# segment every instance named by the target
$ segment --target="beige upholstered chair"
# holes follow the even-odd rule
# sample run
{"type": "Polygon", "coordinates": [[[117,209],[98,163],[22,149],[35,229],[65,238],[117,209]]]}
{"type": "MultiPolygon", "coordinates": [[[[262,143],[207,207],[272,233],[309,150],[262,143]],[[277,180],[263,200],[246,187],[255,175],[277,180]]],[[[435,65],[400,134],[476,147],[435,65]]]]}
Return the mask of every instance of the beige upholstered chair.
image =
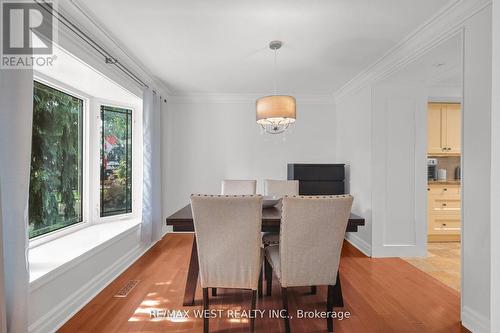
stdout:
{"type": "Polygon", "coordinates": [[[247,195],[256,193],[256,180],[223,180],[221,184],[221,194],[226,195],[247,195]]]}
{"type": "MultiPolygon", "coordinates": [[[[252,195],[256,194],[256,186],[257,180],[222,180],[221,185],[221,195],[252,195]]],[[[217,289],[212,287],[212,296],[217,296],[217,289]]]]}
{"type": "MultiPolygon", "coordinates": [[[[299,195],[299,180],[264,180],[264,195],[269,196],[274,196],[283,197],[286,195],[299,195]]],[[[279,244],[279,233],[275,232],[265,232],[262,239],[264,246],[275,245],[279,244]]]]}
{"type": "MultiPolygon", "coordinates": [[[[262,256],[261,249],[262,197],[254,195],[191,195],[191,201],[198,253],[200,282],[203,289],[203,298],[204,310],[208,310],[208,288],[235,288],[252,290],[252,310],[255,310],[257,289],[260,289],[262,256]],[[230,235],[230,237],[225,237],[221,241],[221,235],[230,235]]],[[[204,332],[208,332],[208,318],[204,318],[204,332]]],[[[254,319],[250,321],[252,332],[254,327],[254,319]]]]}
{"type": "Polygon", "coordinates": [[[264,181],[264,194],[271,196],[278,196],[283,197],[286,195],[298,195],[299,191],[299,180],[270,180],[268,179],[264,181]]]}
{"type": "MultiPolygon", "coordinates": [[[[287,298],[287,287],[328,285],[327,311],[332,311],[336,284],[339,285],[338,270],[342,246],[351,209],[353,198],[349,195],[341,195],[339,196],[302,196],[284,197],[283,202],[283,212],[282,216],[279,246],[269,246],[265,248],[267,290],[268,295],[272,287],[272,275],[271,266],[281,284],[284,310],[288,311],[287,298]]],[[[333,331],[333,320],[330,316],[327,320],[328,332],[333,331]]],[[[289,320],[285,317],[285,324],[286,332],[290,332],[289,320]]]]}

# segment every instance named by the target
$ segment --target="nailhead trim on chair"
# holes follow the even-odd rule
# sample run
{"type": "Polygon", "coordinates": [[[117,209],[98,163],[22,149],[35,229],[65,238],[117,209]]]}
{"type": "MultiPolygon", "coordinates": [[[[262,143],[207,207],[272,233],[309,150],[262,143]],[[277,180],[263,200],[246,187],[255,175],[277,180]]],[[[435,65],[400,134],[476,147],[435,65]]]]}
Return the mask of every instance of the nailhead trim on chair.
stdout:
{"type": "Polygon", "coordinates": [[[318,199],[323,199],[340,198],[344,198],[353,197],[349,194],[344,194],[346,195],[318,195],[314,196],[298,195],[285,195],[284,198],[299,198],[318,199]]]}
{"type": "MultiPolygon", "coordinates": [[[[352,197],[352,196],[348,194],[346,195],[334,195],[322,196],[318,195],[316,196],[294,195],[291,196],[287,195],[283,196],[286,198],[299,198],[318,199],[322,199],[341,198],[345,198],[352,197]]],[[[191,194],[191,196],[204,197],[261,197],[263,196],[259,194],[251,195],[223,195],[203,194],[191,194]]]]}
{"type": "MultiPolygon", "coordinates": [[[[332,199],[339,198],[337,199],[344,198],[351,198],[353,197],[349,194],[345,194],[341,195],[324,195],[310,196],[300,195],[296,195],[288,196],[290,195],[285,195],[284,198],[293,198],[312,199],[332,199]]],[[[268,244],[271,245],[276,245],[280,243],[281,242],[281,238],[282,236],[280,231],[280,239],[278,243],[274,244],[268,244]]]]}
{"type": "MultiPolygon", "coordinates": [[[[297,198],[316,199],[322,199],[341,198],[345,198],[352,197],[352,196],[348,194],[346,195],[319,195],[315,196],[295,195],[286,195],[283,197],[288,198],[297,198]]],[[[262,239],[264,245],[278,245],[280,240],[276,241],[269,241],[263,238],[263,241],[262,239]]]]}
{"type": "Polygon", "coordinates": [[[253,197],[261,197],[263,196],[259,194],[251,195],[221,195],[203,194],[191,194],[191,197],[217,197],[221,198],[222,197],[227,198],[232,197],[236,198],[253,197]]]}
{"type": "Polygon", "coordinates": [[[272,241],[267,241],[263,239],[263,244],[266,245],[278,245],[279,243],[279,241],[276,242],[272,241]]]}

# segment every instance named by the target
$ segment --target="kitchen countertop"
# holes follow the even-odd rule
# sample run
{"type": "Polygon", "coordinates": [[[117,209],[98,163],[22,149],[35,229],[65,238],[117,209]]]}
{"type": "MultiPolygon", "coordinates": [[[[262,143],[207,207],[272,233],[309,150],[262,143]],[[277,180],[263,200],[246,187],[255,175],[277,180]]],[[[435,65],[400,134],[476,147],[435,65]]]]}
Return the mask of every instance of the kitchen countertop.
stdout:
{"type": "Polygon", "coordinates": [[[435,180],[429,180],[428,183],[430,185],[459,185],[461,184],[461,180],[457,180],[451,179],[450,180],[442,181],[438,180],[434,181],[435,180]]]}

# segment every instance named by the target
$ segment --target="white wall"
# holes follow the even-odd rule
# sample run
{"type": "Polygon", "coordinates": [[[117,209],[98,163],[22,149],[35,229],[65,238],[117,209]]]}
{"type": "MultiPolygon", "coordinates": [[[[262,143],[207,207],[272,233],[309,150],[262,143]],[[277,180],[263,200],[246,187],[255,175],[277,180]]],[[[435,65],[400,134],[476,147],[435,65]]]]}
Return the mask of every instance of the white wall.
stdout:
{"type": "MultiPolygon", "coordinates": [[[[490,205],[499,195],[498,188],[495,184],[491,187],[494,178],[490,178],[491,164],[492,148],[498,153],[498,147],[492,146],[491,127],[499,128],[498,121],[492,125],[491,106],[491,6],[487,6],[481,11],[467,19],[463,24],[465,44],[464,59],[464,72],[463,171],[463,256],[462,321],[465,326],[474,332],[490,332],[490,305],[490,205]]],[[[374,178],[379,176],[374,172],[371,181],[368,175],[372,168],[376,168],[378,151],[373,150],[375,140],[385,132],[375,131],[372,126],[376,121],[372,117],[383,118],[384,114],[377,114],[374,105],[376,98],[374,89],[377,82],[346,96],[337,101],[336,110],[338,123],[337,158],[352,163],[350,181],[352,193],[365,191],[371,187],[372,201],[368,200],[369,195],[365,194],[365,198],[355,209],[366,212],[371,212],[372,235],[361,229],[353,243],[362,250],[371,246],[373,251],[373,235],[378,231],[374,228],[384,228],[372,209],[375,198],[384,194],[375,184],[374,178]],[[361,138],[351,135],[347,129],[353,125],[364,130],[361,138]],[[356,184],[356,180],[364,176],[370,186],[361,183],[356,184]],[[368,149],[360,146],[358,142],[369,144],[371,131],[371,144],[368,149]]],[[[393,143],[389,139],[381,151],[391,151],[393,143]]],[[[407,200],[414,200],[409,195],[407,200]]]]}
{"type": "Polygon", "coordinates": [[[354,201],[352,211],[357,214],[365,218],[365,226],[359,228],[357,233],[348,233],[346,238],[367,255],[371,255],[372,231],[372,189],[371,168],[372,164],[371,145],[371,116],[372,94],[371,87],[366,87],[361,90],[343,97],[342,99],[337,101],[336,106],[337,122],[336,131],[336,146],[337,160],[347,164],[346,173],[347,191],[354,196],[354,201]]]}
{"type": "Polygon", "coordinates": [[[500,0],[493,0],[493,8],[492,17],[493,27],[492,31],[493,35],[492,39],[493,43],[492,68],[492,117],[491,122],[492,140],[491,153],[492,151],[491,164],[491,267],[491,315],[491,332],[500,332],[500,231],[500,207],[498,203],[500,200],[500,0]]]}
{"type": "MultiPolygon", "coordinates": [[[[397,102],[409,100],[395,93],[399,84],[393,89],[383,89],[382,85],[371,85],[349,94],[336,101],[337,125],[337,159],[344,161],[349,165],[348,181],[350,192],[355,198],[353,212],[358,213],[366,218],[366,226],[359,229],[357,233],[348,234],[347,239],[366,254],[376,256],[388,256],[421,255],[425,248],[423,231],[426,226],[426,220],[415,206],[415,202],[425,205],[421,198],[425,194],[425,156],[425,148],[422,141],[417,150],[421,156],[419,163],[415,159],[415,143],[414,138],[409,141],[387,139],[391,134],[398,133],[397,129],[417,135],[414,119],[420,119],[420,136],[425,135],[425,130],[421,124],[425,110],[425,95],[420,87],[419,101],[422,114],[417,114],[417,109],[411,109],[412,117],[408,118],[410,122],[400,123],[396,117],[400,111],[390,116],[384,106],[388,106],[390,97],[397,102]],[[402,189],[394,191],[399,195],[386,198],[383,194],[392,192],[394,187],[387,193],[384,189],[389,186],[401,187],[404,172],[412,173],[416,168],[420,168],[420,187],[413,186],[414,176],[405,175],[410,182],[404,183],[413,188],[412,193],[402,189]],[[390,214],[384,209],[394,204],[398,207],[413,207],[410,215],[403,209],[397,213],[405,216],[404,224],[394,214],[390,214]],[[402,152],[411,152],[406,158],[393,150],[397,147],[402,148],[402,152]],[[411,164],[411,168],[401,168],[396,165],[398,161],[411,164]],[[408,205],[402,205],[394,201],[399,198],[407,201],[408,205]],[[374,205],[378,207],[379,217],[375,218],[374,205]],[[386,146],[388,141],[392,146],[386,146]],[[392,227],[387,224],[394,223],[392,227]]],[[[408,107],[416,107],[416,88],[410,87],[406,89],[411,100],[408,107]]]]}
{"type": "Polygon", "coordinates": [[[430,102],[456,102],[461,103],[462,99],[462,86],[429,86],[427,92],[430,102]]]}
{"type": "Polygon", "coordinates": [[[462,278],[462,320],[465,326],[469,328],[474,332],[489,332],[490,304],[490,198],[491,136],[491,42],[491,5],[469,19],[465,24],[464,53],[464,93],[463,116],[463,167],[462,171],[463,179],[463,243],[462,250],[464,266],[462,278]]]}
{"type": "Polygon", "coordinates": [[[424,87],[419,85],[394,83],[390,79],[372,86],[372,184],[373,188],[372,203],[372,256],[376,257],[415,256],[422,256],[426,255],[427,225],[427,147],[426,143],[427,133],[426,127],[427,119],[427,97],[424,87]]]}
{"type": "Polygon", "coordinates": [[[167,194],[167,209],[165,214],[169,214],[189,203],[189,196],[193,193],[220,193],[220,180],[227,178],[232,179],[258,179],[258,192],[262,193],[262,179],[287,179],[287,163],[330,163],[337,162],[335,155],[335,114],[333,104],[321,102],[297,103],[297,122],[283,135],[262,134],[255,120],[255,99],[243,99],[239,101],[167,101],[168,115],[168,135],[167,140],[168,150],[166,190],[167,194]]]}
{"type": "Polygon", "coordinates": [[[29,305],[29,333],[40,333],[53,332],[68,320],[120,274],[140,257],[148,249],[140,241],[140,227],[139,225],[114,238],[76,259],[60,267],[55,271],[50,273],[51,277],[38,280],[30,284],[29,305]]]}

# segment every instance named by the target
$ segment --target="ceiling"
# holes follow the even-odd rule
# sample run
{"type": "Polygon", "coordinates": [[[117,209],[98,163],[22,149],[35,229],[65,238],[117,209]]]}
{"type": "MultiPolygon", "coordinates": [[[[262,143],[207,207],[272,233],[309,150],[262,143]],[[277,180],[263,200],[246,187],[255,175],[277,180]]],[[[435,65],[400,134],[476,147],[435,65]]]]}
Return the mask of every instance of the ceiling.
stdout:
{"type": "Polygon", "coordinates": [[[361,71],[381,57],[405,37],[447,4],[449,0],[257,0],[250,1],[224,0],[151,0],[147,1],[127,0],[73,0],[89,14],[115,41],[126,49],[174,93],[261,93],[272,92],[273,82],[273,53],[268,48],[269,41],[277,39],[284,41],[284,46],[278,53],[277,83],[279,92],[294,94],[331,94],[361,71]]]}
{"type": "Polygon", "coordinates": [[[392,81],[412,83],[416,83],[428,86],[460,87],[462,83],[462,68],[461,64],[462,50],[462,38],[460,32],[433,48],[413,62],[394,74],[389,79],[392,81]]]}

